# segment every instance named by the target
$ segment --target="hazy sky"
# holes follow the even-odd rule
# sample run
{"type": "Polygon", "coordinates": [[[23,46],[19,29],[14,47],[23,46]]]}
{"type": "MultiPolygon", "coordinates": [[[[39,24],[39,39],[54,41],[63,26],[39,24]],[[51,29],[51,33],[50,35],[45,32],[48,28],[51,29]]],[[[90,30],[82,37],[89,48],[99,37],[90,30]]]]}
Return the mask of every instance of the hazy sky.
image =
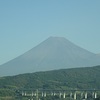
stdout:
{"type": "Polygon", "coordinates": [[[44,40],[51,36],[59,36],[64,37],[78,45],[92,52],[96,53],[100,53],[100,0],[0,0],[0,64],[2,64],[22,54],[35,46],[44,40]]]}

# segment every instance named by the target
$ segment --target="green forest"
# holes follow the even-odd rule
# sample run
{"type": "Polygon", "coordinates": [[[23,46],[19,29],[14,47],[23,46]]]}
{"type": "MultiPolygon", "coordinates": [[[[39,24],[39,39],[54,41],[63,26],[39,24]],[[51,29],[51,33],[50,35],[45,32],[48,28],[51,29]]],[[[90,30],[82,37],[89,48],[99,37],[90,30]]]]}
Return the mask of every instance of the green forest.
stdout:
{"type": "MultiPolygon", "coordinates": [[[[25,89],[50,89],[59,90],[76,89],[100,89],[100,66],[96,66],[92,67],[77,68],[65,69],[55,70],[51,71],[39,72],[32,73],[22,74],[14,76],[0,77],[0,100],[14,100],[16,96],[18,90],[25,89]]],[[[51,97],[50,100],[53,100],[51,97]]],[[[54,98],[54,100],[55,100],[57,99],[54,98]]],[[[49,99],[45,99],[48,100],[49,100],[49,99]]],[[[25,98],[23,99],[25,100],[25,98]]]]}

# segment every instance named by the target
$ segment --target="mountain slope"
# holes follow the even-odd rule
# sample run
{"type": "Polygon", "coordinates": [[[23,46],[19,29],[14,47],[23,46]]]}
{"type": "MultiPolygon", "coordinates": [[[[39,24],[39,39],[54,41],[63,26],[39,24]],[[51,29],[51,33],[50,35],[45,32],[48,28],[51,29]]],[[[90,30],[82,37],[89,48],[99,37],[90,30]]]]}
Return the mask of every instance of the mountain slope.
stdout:
{"type": "Polygon", "coordinates": [[[66,68],[81,67],[90,66],[99,65],[100,63],[100,57],[97,57],[96,54],[90,52],[82,48],[81,48],[62,37],[51,37],[41,43],[37,46],[33,48],[29,51],[18,57],[0,66],[0,76],[15,75],[23,73],[34,72],[38,71],[42,71],[58,69],[66,68]]]}
{"type": "Polygon", "coordinates": [[[0,88],[16,88],[20,89],[24,88],[28,89],[30,88],[35,89],[39,88],[40,89],[64,89],[71,88],[88,89],[100,89],[100,66],[96,66],[96,67],[77,68],[67,69],[56,70],[43,72],[39,72],[27,74],[18,75],[16,76],[4,77],[0,78],[0,88]]]}

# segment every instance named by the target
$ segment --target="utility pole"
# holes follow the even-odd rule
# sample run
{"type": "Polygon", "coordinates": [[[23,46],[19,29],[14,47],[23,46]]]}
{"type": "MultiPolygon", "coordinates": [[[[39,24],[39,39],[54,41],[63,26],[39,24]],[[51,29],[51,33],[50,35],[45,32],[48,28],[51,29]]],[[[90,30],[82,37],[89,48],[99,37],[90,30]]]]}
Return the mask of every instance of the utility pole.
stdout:
{"type": "Polygon", "coordinates": [[[36,100],[38,100],[38,88],[36,91],[36,100]]]}

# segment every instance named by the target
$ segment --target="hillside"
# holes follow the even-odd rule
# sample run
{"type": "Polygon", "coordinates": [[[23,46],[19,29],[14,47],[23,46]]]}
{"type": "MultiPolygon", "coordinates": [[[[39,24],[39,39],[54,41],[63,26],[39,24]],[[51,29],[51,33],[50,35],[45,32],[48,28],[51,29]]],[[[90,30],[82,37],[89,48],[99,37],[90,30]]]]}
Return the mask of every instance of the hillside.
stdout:
{"type": "Polygon", "coordinates": [[[97,56],[97,55],[86,50],[76,45],[65,38],[61,37],[49,37],[49,38],[38,45],[27,52],[16,58],[0,66],[0,76],[10,76],[19,74],[35,72],[40,71],[56,70],[59,69],[73,68],[80,67],[80,66],[83,67],[91,66],[100,65],[100,56],[97,56]]]}
{"type": "Polygon", "coordinates": [[[0,88],[10,89],[17,88],[15,89],[20,89],[24,88],[28,89],[30,88],[35,89],[39,88],[44,89],[62,89],[73,88],[86,89],[84,88],[89,89],[100,89],[100,66],[96,66],[96,67],[77,68],[67,69],[56,70],[50,71],[40,72],[24,74],[19,75],[15,76],[1,77],[0,80],[0,88]]]}

